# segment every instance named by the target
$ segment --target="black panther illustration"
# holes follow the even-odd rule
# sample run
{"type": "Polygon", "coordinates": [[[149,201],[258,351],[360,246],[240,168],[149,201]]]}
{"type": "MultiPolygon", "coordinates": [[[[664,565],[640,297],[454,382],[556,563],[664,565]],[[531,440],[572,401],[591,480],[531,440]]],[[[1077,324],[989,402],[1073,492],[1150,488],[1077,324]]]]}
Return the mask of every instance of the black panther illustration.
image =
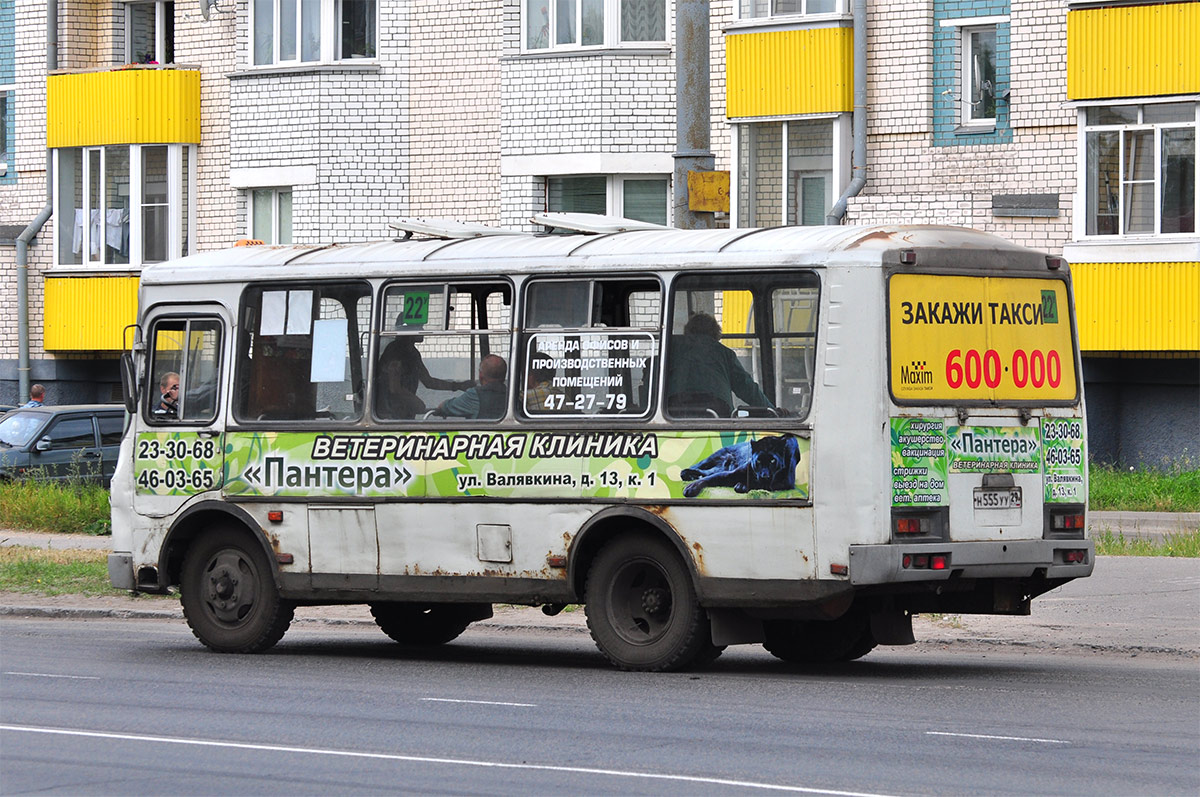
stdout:
{"type": "Polygon", "coordinates": [[[756,490],[781,491],[795,489],[795,471],[800,459],[799,443],[794,435],[784,434],[731,445],[721,449],[702,461],[682,471],[681,479],[689,483],[684,488],[684,497],[694,497],[707,487],[733,487],[738,494],[756,490]]]}

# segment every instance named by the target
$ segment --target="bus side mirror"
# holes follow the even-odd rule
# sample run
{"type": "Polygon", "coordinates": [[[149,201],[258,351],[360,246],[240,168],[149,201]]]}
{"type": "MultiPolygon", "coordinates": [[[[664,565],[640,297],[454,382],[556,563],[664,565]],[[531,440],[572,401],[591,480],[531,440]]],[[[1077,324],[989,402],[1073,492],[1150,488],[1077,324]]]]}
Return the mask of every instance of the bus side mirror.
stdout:
{"type": "Polygon", "coordinates": [[[120,360],[120,368],[125,409],[131,414],[135,414],[137,405],[137,377],[132,353],[128,351],[122,353],[120,360]]]}
{"type": "Polygon", "coordinates": [[[45,452],[51,450],[52,442],[49,438],[40,438],[35,445],[35,450],[39,452],[45,452]]]}

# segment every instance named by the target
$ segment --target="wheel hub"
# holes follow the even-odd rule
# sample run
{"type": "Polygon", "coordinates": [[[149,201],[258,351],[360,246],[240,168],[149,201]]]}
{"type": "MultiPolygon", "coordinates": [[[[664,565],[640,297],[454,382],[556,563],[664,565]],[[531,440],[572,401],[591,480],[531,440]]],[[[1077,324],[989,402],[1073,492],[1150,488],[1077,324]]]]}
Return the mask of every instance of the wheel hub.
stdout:
{"type": "Polygon", "coordinates": [[[239,574],[237,570],[229,565],[223,563],[218,565],[210,572],[209,585],[209,600],[219,612],[226,612],[235,608],[240,604],[239,587],[239,574]]]}
{"type": "Polygon", "coordinates": [[[644,612],[649,615],[654,616],[660,615],[668,611],[670,607],[670,596],[666,589],[655,587],[645,589],[642,595],[641,605],[644,612]]]}

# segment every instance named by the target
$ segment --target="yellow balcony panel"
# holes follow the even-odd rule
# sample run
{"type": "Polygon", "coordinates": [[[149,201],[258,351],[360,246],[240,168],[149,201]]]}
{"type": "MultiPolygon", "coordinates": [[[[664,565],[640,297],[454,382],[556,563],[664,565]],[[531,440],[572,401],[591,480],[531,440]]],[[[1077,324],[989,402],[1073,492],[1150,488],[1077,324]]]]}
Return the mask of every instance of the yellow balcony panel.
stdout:
{"type": "Polygon", "coordinates": [[[732,34],[726,35],[727,83],[727,117],[732,118],[748,118],[851,111],[853,107],[853,30],[839,27],[732,34]]]}
{"type": "Polygon", "coordinates": [[[1200,350],[1200,262],[1155,262],[1151,263],[1072,263],[1080,346],[1085,351],[1124,351],[1159,352],[1200,350]]]}
{"type": "Polygon", "coordinates": [[[133,276],[57,277],[47,276],[45,280],[44,335],[44,348],[48,351],[120,351],[124,348],[123,335],[125,327],[137,321],[139,277],[133,276]]]}
{"type": "Polygon", "coordinates": [[[148,143],[183,143],[198,144],[200,140],[200,71],[193,69],[153,69],[128,68],[120,70],[51,75],[47,82],[47,146],[51,148],[148,143]]]}
{"type": "Polygon", "coordinates": [[[1071,10],[1067,16],[1068,52],[1068,98],[1072,100],[1158,96],[1200,92],[1200,2],[1177,3],[1071,10]]]}

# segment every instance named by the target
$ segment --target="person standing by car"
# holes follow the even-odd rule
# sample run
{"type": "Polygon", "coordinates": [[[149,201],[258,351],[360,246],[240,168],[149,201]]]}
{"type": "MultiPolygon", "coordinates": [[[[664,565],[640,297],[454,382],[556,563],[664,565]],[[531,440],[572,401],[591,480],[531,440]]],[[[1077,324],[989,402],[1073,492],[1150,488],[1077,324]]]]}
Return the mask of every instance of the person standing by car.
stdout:
{"type": "Polygon", "coordinates": [[[160,380],[160,402],[151,413],[158,420],[178,419],[178,396],[180,384],[179,374],[175,372],[167,372],[160,380]]]}
{"type": "Polygon", "coordinates": [[[34,384],[30,389],[30,401],[23,405],[25,407],[40,407],[44,406],[44,399],[45,389],[43,385],[39,384],[34,384]]]}

